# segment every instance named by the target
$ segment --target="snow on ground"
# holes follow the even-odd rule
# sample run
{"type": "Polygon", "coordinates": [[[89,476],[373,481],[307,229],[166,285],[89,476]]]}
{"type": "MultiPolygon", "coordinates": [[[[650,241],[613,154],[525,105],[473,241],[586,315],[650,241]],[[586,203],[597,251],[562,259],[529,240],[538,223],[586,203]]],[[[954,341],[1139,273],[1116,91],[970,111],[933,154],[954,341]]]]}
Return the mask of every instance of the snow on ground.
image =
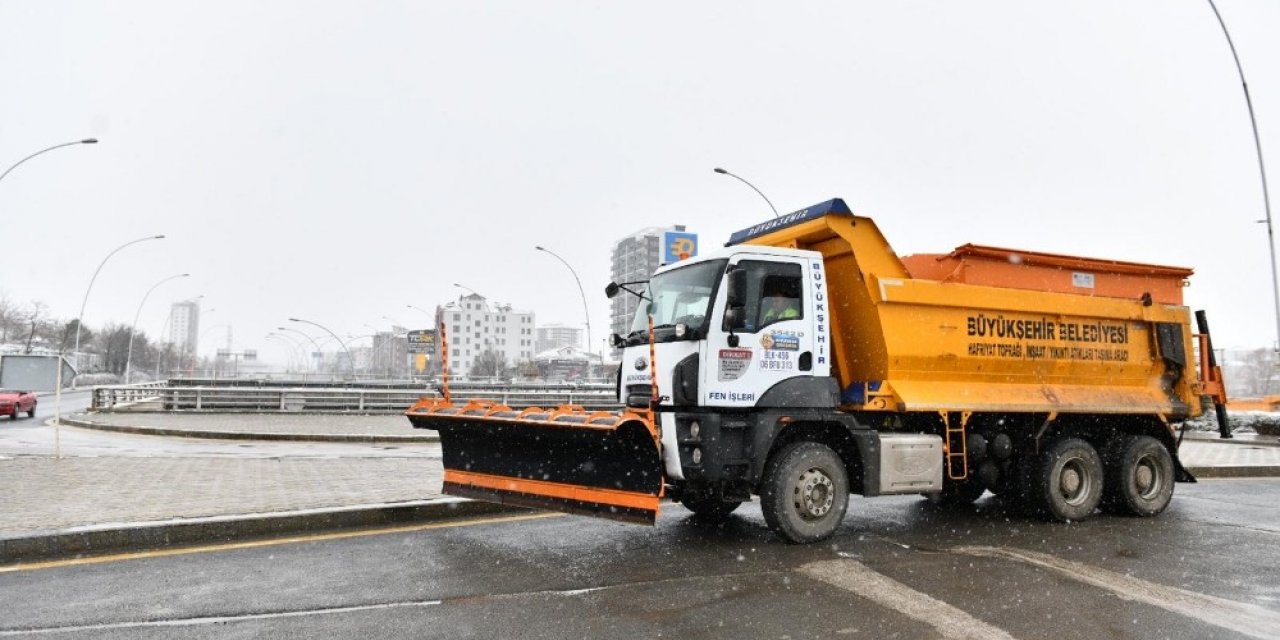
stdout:
{"type": "MultiPolygon", "coordinates": [[[[1265,435],[1280,435],[1280,413],[1256,411],[1228,411],[1228,418],[1233,432],[1240,433],[1257,433],[1265,435]]],[[[1187,421],[1187,430],[1202,431],[1217,431],[1218,427],[1215,413],[1210,409],[1197,418],[1187,421]]]]}

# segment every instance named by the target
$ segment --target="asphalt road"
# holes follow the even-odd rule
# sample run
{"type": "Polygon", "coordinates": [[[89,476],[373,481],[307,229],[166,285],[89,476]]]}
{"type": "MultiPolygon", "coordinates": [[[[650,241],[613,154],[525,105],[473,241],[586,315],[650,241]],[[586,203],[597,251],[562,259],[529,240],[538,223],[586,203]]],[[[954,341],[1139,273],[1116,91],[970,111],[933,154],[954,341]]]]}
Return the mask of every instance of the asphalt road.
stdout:
{"type": "Polygon", "coordinates": [[[1216,480],[1181,486],[1170,510],[1155,520],[1103,517],[1072,525],[1049,525],[1009,514],[990,496],[962,511],[936,511],[914,497],[856,500],[841,532],[827,543],[803,547],[781,544],[765,529],[758,509],[749,505],[722,527],[698,524],[679,506],[667,506],[657,528],[647,528],[568,516],[535,514],[483,522],[446,522],[399,531],[358,532],[162,555],[156,554],[0,572],[0,635],[109,638],[236,637],[645,638],[1175,638],[1280,638],[1280,508],[1280,480],[1216,480]]]}
{"type": "MultiPolygon", "coordinates": [[[[63,415],[87,410],[92,405],[92,389],[79,389],[77,390],[66,390],[61,394],[60,405],[60,410],[63,415]]],[[[40,394],[38,401],[38,413],[37,418],[42,421],[46,418],[52,417],[58,409],[58,399],[55,394],[40,394]]]]}

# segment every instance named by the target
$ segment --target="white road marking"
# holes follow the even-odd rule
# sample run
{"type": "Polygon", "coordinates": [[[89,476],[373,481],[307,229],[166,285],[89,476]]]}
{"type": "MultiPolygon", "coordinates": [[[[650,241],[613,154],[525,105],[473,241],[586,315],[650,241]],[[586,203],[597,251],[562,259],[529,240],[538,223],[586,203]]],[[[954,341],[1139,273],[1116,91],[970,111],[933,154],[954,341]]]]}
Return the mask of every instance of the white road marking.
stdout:
{"type": "Polygon", "coordinates": [[[1219,627],[1257,638],[1274,639],[1280,636],[1280,612],[1253,605],[1150,582],[1130,576],[1032,551],[980,546],[951,548],[952,553],[981,557],[1010,559],[1051,570],[1083,583],[1109,591],[1119,598],[1151,605],[1219,627]]]}
{"type": "Polygon", "coordinates": [[[312,609],[236,615],[137,621],[25,629],[0,630],[0,636],[43,634],[156,627],[175,627],[205,625],[256,620],[262,620],[367,611],[431,606],[441,604],[439,600],[414,601],[312,609]]]}
{"type": "Polygon", "coordinates": [[[877,572],[854,560],[842,559],[815,562],[803,565],[799,570],[802,574],[851,592],[863,598],[929,625],[942,637],[951,640],[1014,640],[1013,636],[1001,629],[982,621],[955,607],[909,587],[877,572]]]}

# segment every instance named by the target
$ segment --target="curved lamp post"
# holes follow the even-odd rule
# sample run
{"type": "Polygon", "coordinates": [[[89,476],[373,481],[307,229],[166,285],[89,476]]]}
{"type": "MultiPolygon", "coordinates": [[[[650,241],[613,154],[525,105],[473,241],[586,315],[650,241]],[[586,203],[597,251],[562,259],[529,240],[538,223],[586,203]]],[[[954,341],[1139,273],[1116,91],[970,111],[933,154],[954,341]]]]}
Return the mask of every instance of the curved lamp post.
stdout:
{"type": "Polygon", "coordinates": [[[84,144],[98,144],[97,138],[87,138],[80,140],[58,144],[38,151],[20,160],[11,166],[2,173],[0,173],[0,181],[18,166],[35,157],[45,153],[59,148],[84,144]]]}
{"type": "Polygon", "coordinates": [[[287,329],[283,327],[278,328],[279,333],[271,333],[276,337],[289,343],[295,349],[298,356],[299,366],[305,374],[306,370],[313,368],[307,366],[312,359],[307,356],[308,352],[306,351],[304,342],[288,333],[284,333],[287,329]]]}
{"type": "MultiPolygon", "coordinates": [[[[295,333],[307,339],[314,346],[316,354],[321,354],[323,350],[315,338],[299,330],[290,327],[280,326],[276,330],[295,333]]],[[[313,364],[313,369],[317,369],[318,367],[315,362],[315,357],[313,356],[307,359],[313,364]]]]}
{"type": "Polygon", "coordinates": [[[125,385],[131,383],[131,367],[132,349],[136,332],[136,325],[142,309],[150,295],[156,288],[165,283],[175,279],[190,277],[188,273],[174,275],[163,279],[151,286],[144,295],[139,305],[132,325],[131,325],[125,372],[125,385]]]}
{"type": "Polygon", "coordinates": [[[347,356],[352,375],[354,376],[355,372],[354,360],[349,350],[344,342],[333,332],[326,327],[317,323],[308,320],[296,318],[289,318],[289,322],[295,322],[307,324],[314,326],[324,331],[334,338],[342,347],[347,356]]]}
{"type": "MultiPolygon", "coordinates": [[[[411,304],[408,304],[407,308],[415,310],[425,315],[430,318],[434,321],[434,315],[424,309],[411,304]]],[[[394,320],[394,319],[387,316],[383,316],[383,318],[389,320],[398,325],[399,323],[394,320]]],[[[459,284],[454,286],[460,286],[459,284]]]]}
{"type": "Polygon", "coordinates": [[[483,298],[484,296],[480,294],[475,290],[462,284],[457,283],[453,283],[453,286],[457,288],[463,289],[470,292],[472,294],[483,298]]]}
{"type": "MultiPolygon", "coordinates": [[[[80,350],[80,341],[82,321],[87,300],[92,289],[93,285],[101,270],[108,260],[118,252],[131,245],[150,240],[164,239],[166,235],[162,235],[148,236],[134,240],[121,245],[110,252],[101,262],[95,271],[86,290],[77,319],[75,345],[73,352],[73,357],[77,358],[78,365],[78,354],[80,350]]],[[[73,378],[72,387],[75,388],[75,382],[73,378]]]]}
{"type": "Polygon", "coordinates": [[[287,369],[291,369],[298,364],[298,360],[297,343],[292,342],[280,334],[272,332],[265,334],[264,339],[273,340],[286,347],[286,354],[288,358],[287,369]]]}
{"type": "Polygon", "coordinates": [[[592,343],[591,336],[591,330],[588,303],[579,277],[573,267],[558,254],[541,246],[535,246],[536,250],[544,252],[554,257],[562,263],[572,274],[579,289],[584,309],[584,318],[586,322],[586,350],[589,360],[589,350],[592,343]]]}
{"type": "Polygon", "coordinates": [[[762,192],[751,183],[741,177],[722,168],[717,167],[714,168],[714,172],[732,177],[742,182],[752,189],[765,200],[772,210],[776,218],[779,216],[777,209],[762,192]]]}
{"type": "Polygon", "coordinates": [[[1277,274],[1277,262],[1267,181],[1264,162],[1254,109],[1242,66],[1235,47],[1224,21],[1213,0],[1208,1],[1220,25],[1228,44],[1239,75],[1251,123],[1261,181],[1265,218],[1256,222],[1266,224],[1271,265],[1271,272],[1273,284],[1273,296],[1277,334],[1277,349],[1280,349],[1280,278],[1277,274]]]}

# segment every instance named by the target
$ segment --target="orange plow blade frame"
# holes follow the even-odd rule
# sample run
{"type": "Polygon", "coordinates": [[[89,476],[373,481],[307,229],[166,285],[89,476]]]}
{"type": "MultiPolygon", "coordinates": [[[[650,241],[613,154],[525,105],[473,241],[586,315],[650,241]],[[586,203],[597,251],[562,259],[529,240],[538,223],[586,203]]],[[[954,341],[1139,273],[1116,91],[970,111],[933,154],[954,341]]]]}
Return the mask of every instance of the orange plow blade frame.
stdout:
{"type": "Polygon", "coordinates": [[[436,429],[440,434],[445,469],[443,489],[446,494],[495,502],[653,525],[657,517],[664,484],[658,431],[648,415],[627,411],[623,413],[588,411],[578,406],[564,406],[553,409],[534,407],[517,410],[497,403],[474,401],[462,405],[424,397],[405,413],[415,428],[436,429]]]}

